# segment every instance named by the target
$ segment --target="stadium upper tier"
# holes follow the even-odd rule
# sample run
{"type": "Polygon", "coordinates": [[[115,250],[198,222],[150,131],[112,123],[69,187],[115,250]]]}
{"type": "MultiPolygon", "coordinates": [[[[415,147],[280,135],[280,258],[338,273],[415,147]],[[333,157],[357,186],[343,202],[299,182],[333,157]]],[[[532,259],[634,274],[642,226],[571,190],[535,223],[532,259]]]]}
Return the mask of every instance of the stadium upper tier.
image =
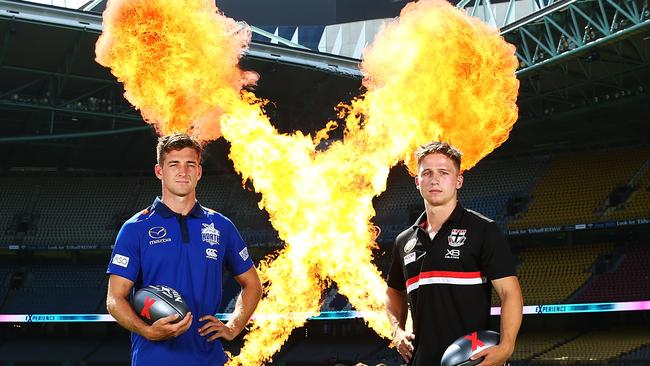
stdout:
{"type": "MultiPolygon", "coordinates": [[[[650,175],[647,170],[650,147],[613,150],[548,157],[509,158],[482,162],[465,174],[465,182],[459,193],[460,203],[493,219],[504,229],[538,228],[597,223],[612,220],[650,218],[650,175]],[[628,194],[614,200],[614,195],[623,186],[628,194]]],[[[0,245],[23,245],[28,247],[51,246],[111,246],[121,224],[135,213],[147,207],[160,191],[160,182],[154,177],[43,176],[2,176],[0,180],[0,245]]],[[[234,175],[206,175],[198,187],[198,195],[203,205],[224,213],[235,222],[250,245],[277,243],[277,233],[270,224],[268,214],[257,206],[261,197],[249,187],[243,187],[240,178],[234,175]]],[[[422,211],[422,201],[411,178],[401,166],[394,169],[389,178],[386,191],[374,200],[376,215],[374,222],[383,229],[379,241],[390,243],[398,233],[412,223],[422,211]]]]}
{"type": "MultiPolygon", "coordinates": [[[[603,205],[612,191],[617,188],[626,185],[650,157],[650,148],[625,148],[616,150],[589,152],[562,157],[552,161],[530,194],[532,199],[530,206],[527,211],[509,224],[509,228],[516,229],[534,227],[542,227],[583,223],[591,223],[601,221],[604,215],[604,209],[603,205]]],[[[650,217],[650,211],[638,210],[638,217],[650,217]]],[[[630,218],[629,214],[624,217],[630,218]]]]}

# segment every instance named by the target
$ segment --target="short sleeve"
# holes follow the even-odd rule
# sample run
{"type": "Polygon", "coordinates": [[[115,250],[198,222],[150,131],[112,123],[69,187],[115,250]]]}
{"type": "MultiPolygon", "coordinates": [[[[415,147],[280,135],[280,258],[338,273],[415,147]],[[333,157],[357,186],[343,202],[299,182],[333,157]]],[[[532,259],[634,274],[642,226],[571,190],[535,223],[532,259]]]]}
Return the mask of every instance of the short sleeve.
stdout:
{"type": "Polygon", "coordinates": [[[392,251],[392,257],[390,266],[389,271],[387,277],[387,286],[397,290],[402,291],[406,289],[406,284],[403,273],[401,260],[398,241],[396,238],[392,251]]]}
{"type": "Polygon", "coordinates": [[[239,232],[232,222],[227,222],[230,226],[225,259],[225,265],[234,277],[245,272],[253,266],[253,262],[249,255],[248,250],[239,232]]]}
{"type": "Polygon", "coordinates": [[[486,225],[484,242],[481,251],[481,270],[486,275],[489,280],[493,280],[510,276],[516,276],[515,262],[515,258],[511,252],[509,245],[496,223],[491,222],[486,225]]]}
{"type": "Polygon", "coordinates": [[[134,224],[128,222],[123,225],[118,234],[116,240],[111,256],[107,271],[108,274],[115,274],[135,282],[138,278],[141,269],[140,258],[140,253],[139,249],[140,239],[134,224]]]}

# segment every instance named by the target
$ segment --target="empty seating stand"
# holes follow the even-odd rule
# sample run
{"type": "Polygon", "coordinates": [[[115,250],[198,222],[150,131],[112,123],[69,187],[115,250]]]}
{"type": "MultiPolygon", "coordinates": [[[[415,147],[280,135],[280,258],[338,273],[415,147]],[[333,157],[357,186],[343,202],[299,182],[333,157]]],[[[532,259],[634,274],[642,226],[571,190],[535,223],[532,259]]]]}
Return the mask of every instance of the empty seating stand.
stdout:
{"type": "Polygon", "coordinates": [[[518,274],[522,289],[525,305],[532,305],[562,303],[590,278],[591,274],[589,270],[594,261],[602,254],[612,250],[613,244],[598,244],[594,245],[585,245],[569,247],[556,247],[532,248],[524,251],[519,256],[522,263],[518,274]]]}
{"type": "Polygon", "coordinates": [[[573,301],[578,302],[624,301],[647,301],[650,297],[650,245],[646,244],[638,244],[627,249],[622,260],[614,270],[600,274],[587,284],[581,292],[573,301]]]}
{"type": "Polygon", "coordinates": [[[620,356],[650,344],[650,332],[644,327],[636,327],[628,326],[607,330],[588,332],[559,346],[533,358],[537,361],[551,361],[560,362],[563,364],[575,364],[579,362],[607,361],[616,359],[620,356]]]}
{"type": "Polygon", "coordinates": [[[596,222],[601,219],[602,213],[597,210],[606,200],[613,189],[626,184],[642,165],[648,157],[649,148],[627,148],[604,151],[597,151],[559,157],[553,160],[545,171],[532,191],[532,201],[526,213],[509,224],[509,229],[516,229],[596,222]],[[615,169],[603,167],[616,167],[615,169]]]}

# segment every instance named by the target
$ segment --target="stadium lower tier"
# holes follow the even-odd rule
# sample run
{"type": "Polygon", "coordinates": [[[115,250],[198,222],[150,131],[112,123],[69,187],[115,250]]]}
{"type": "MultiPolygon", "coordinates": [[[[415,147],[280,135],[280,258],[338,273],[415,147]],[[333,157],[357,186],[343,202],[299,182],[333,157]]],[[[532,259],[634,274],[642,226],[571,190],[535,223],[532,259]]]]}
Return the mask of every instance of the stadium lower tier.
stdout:
{"type": "MultiPolygon", "coordinates": [[[[544,316],[544,318],[525,318],[514,352],[509,361],[513,366],[543,366],[547,365],[638,366],[650,364],[650,335],[647,316],[638,314],[623,321],[619,315],[593,314],[581,317],[544,316]]],[[[0,364],[16,366],[27,365],[88,366],[129,365],[129,333],[114,324],[80,323],[76,324],[0,324],[0,364]]],[[[344,320],[340,321],[310,321],[305,326],[295,330],[281,349],[273,358],[271,364],[289,366],[345,366],[376,365],[393,366],[404,365],[403,361],[388,341],[377,336],[359,320],[344,320]]],[[[225,342],[225,348],[236,356],[244,345],[243,337],[239,336],[231,342],[225,342]]],[[[498,327],[497,318],[492,325],[498,327]]]]}

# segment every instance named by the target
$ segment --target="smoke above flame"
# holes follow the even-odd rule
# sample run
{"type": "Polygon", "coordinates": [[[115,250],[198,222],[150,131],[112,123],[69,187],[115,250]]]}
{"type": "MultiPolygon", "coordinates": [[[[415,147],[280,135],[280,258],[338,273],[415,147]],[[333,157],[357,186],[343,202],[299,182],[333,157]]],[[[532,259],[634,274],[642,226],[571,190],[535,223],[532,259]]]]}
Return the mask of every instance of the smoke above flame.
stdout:
{"type": "Polygon", "coordinates": [[[501,38],[496,30],[468,16],[442,0],[423,0],[406,6],[398,19],[384,27],[364,54],[362,69],[367,92],[352,101],[339,105],[346,122],[344,140],[333,142],[325,152],[315,149],[332,124],[312,136],[300,133],[279,134],[260,108],[264,102],[241,88],[252,80],[236,66],[251,35],[220,13],[211,2],[192,0],[173,1],[153,0],[110,1],[104,15],[104,32],[97,45],[97,61],[108,67],[124,84],[127,97],[161,133],[187,132],[205,142],[222,136],[231,143],[230,157],[237,171],[263,195],[259,206],[267,211],[285,247],[275,259],[263,262],[258,269],[266,288],[240,354],[230,361],[231,365],[258,365],[271,359],[293,331],[319,312],[323,290],[333,282],[377,333],[388,338],[391,330],[383,311],[386,284],[371,261],[377,230],[369,221],[375,214],[371,199],[385,190],[389,169],[403,160],[414,173],[413,149],[431,140],[446,140],[463,151],[463,169],[468,169],[505,141],[517,117],[516,99],[518,86],[514,48],[501,38]]]}

